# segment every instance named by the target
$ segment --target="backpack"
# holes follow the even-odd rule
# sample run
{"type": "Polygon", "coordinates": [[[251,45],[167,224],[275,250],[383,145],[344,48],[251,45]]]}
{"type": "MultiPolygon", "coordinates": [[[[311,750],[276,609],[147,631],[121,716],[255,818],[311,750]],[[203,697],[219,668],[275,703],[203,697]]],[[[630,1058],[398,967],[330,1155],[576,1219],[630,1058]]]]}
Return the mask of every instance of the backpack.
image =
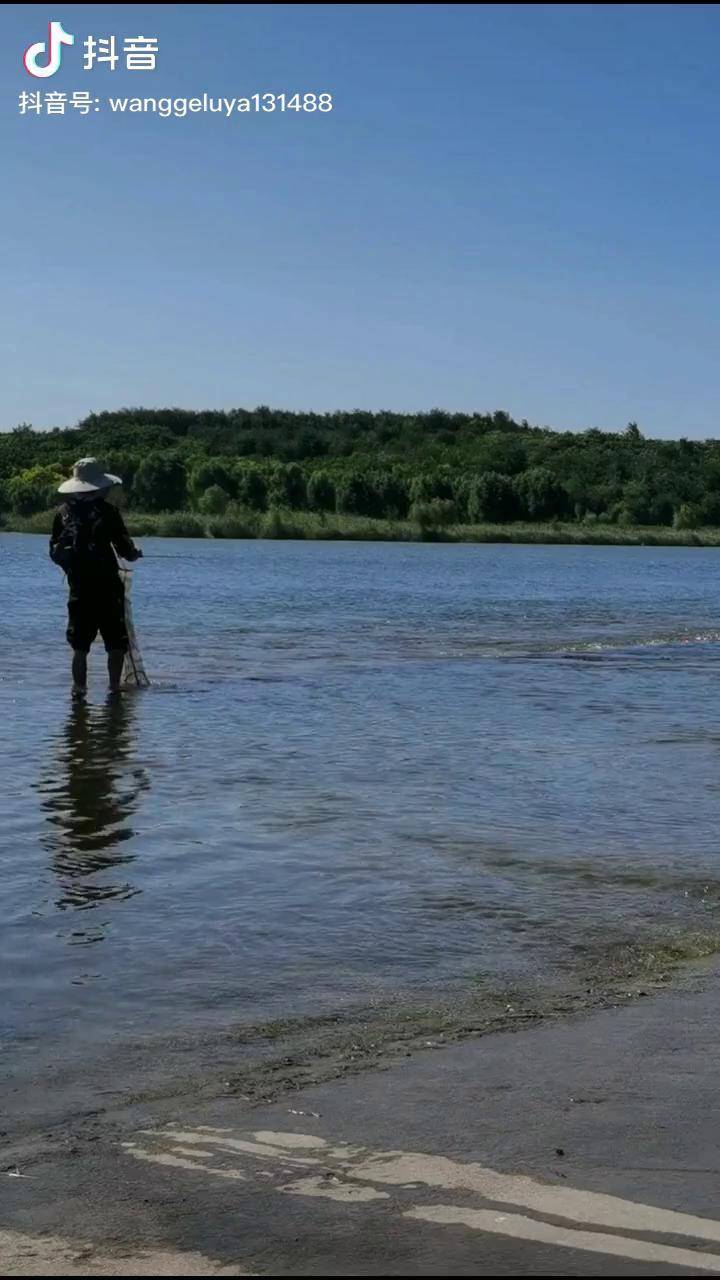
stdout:
{"type": "Polygon", "coordinates": [[[97,503],[75,501],[64,505],[59,512],[62,524],[60,532],[52,547],[51,558],[68,575],[108,565],[108,537],[103,535],[103,512],[97,503]]]}

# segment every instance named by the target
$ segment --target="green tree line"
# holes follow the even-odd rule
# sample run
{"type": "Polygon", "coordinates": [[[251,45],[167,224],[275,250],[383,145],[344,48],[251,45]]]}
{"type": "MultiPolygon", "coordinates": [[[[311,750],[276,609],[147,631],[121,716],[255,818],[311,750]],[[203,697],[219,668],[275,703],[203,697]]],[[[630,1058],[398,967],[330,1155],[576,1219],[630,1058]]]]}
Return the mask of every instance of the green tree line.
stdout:
{"type": "Polygon", "coordinates": [[[422,414],[343,412],[328,414],[294,413],[261,407],[253,410],[209,411],[127,409],[90,415],[74,428],[35,432],[27,423],[0,435],[0,514],[34,515],[56,504],[56,486],[79,456],[92,454],[123,477],[127,506],[147,513],[195,510],[206,515],[223,515],[230,507],[260,512],[284,509],[414,521],[429,528],[458,523],[575,521],[688,528],[720,524],[720,441],[661,440],[645,438],[633,422],[621,434],[601,431],[561,432],[516,421],[503,411],[487,414],[450,414],[438,409],[422,414]]]}

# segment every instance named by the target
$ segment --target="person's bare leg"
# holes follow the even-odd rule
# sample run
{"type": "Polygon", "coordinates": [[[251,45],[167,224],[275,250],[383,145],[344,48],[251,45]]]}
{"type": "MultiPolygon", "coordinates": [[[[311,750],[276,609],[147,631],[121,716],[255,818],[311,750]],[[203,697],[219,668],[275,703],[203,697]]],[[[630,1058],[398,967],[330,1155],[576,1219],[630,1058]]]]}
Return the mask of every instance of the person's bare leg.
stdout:
{"type": "Polygon", "coordinates": [[[87,684],[87,653],[80,650],[73,650],[72,673],[74,689],[77,692],[84,692],[87,684]]]}
{"type": "Polygon", "coordinates": [[[120,649],[116,649],[108,651],[107,660],[110,690],[117,693],[121,686],[122,671],[124,663],[125,655],[124,651],[120,649]]]}

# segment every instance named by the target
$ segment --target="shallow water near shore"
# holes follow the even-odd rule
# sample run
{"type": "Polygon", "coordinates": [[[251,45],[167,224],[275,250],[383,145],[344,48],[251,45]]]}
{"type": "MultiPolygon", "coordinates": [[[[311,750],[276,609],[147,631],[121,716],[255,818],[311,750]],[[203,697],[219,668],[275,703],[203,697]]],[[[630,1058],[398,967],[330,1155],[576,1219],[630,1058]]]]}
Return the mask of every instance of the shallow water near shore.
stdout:
{"type": "Polygon", "coordinates": [[[93,651],[91,689],[85,704],[70,701],[62,578],[46,559],[44,538],[5,534],[0,536],[2,773],[3,930],[0,934],[0,1031],[5,1062],[13,1072],[92,1055],[148,1037],[215,1034],[230,1026],[277,1027],[337,1017],[352,1028],[356,1010],[465,1005],[479,991],[498,1001],[507,990],[603,980],[619,954],[639,973],[715,949],[720,893],[717,818],[720,787],[720,710],[715,690],[720,652],[720,552],[700,549],[284,543],[142,540],[147,557],[135,572],[134,613],[152,689],[107,700],[101,649],[93,651]]]}

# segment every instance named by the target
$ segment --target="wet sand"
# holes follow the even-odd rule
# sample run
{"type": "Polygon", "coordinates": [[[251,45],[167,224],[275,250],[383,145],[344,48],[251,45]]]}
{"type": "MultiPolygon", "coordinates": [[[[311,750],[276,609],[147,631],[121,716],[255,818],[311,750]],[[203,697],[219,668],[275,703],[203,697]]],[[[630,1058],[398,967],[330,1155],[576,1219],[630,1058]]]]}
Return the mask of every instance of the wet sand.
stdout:
{"type": "Polygon", "coordinates": [[[0,1259],[5,1275],[46,1275],[53,1264],[69,1274],[143,1274],[170,1255],[173,1274],[395,1275],[651,1275],[720,1274],[720,1223],[717,1209],[720,1127],[716,1119],[715,1063],[720,1049],[720,984],[716,971],[695,972],[683,986],[616,1008],[433,1048],[375,1070],[299,1089],[279,1088],[274,1102],[260,1104],[232,1089],[206,1100],[188,1093],[115,1106],[4,1140],[0,1259]]]}
{"type": "Polygon", "coordinates": [[[573,971],[555,979],[494,986],[485,982],[460,985],[453,991],[418,990],[413,1000],[385,1002],[325,1015],[257,1023],[240,1022],[217,1032],[204,1030],[109,1040],[102,1054],[60,1052],[52,1061],[29,1061],[25,1053],[13,1069],[6,1060],[2,1078],[5,1107],[2,1127],[6,1141],[31,1135],[42,1127],[71,1134],[86,1117],[100,1121],[107,1111],[145,1103],[163,1107],[185,1098],[210,1100],[231,1095],[252,1103],[267,1102],[305,1087],[387,1068],[414,1055],[491,1034],[553,1024],[599,1010],[622,1007],[668,989],[693,991],[718,969],[718,938],[714,933],[683,934],[631,946],[624,944],[591,949],[573,971]]]}

